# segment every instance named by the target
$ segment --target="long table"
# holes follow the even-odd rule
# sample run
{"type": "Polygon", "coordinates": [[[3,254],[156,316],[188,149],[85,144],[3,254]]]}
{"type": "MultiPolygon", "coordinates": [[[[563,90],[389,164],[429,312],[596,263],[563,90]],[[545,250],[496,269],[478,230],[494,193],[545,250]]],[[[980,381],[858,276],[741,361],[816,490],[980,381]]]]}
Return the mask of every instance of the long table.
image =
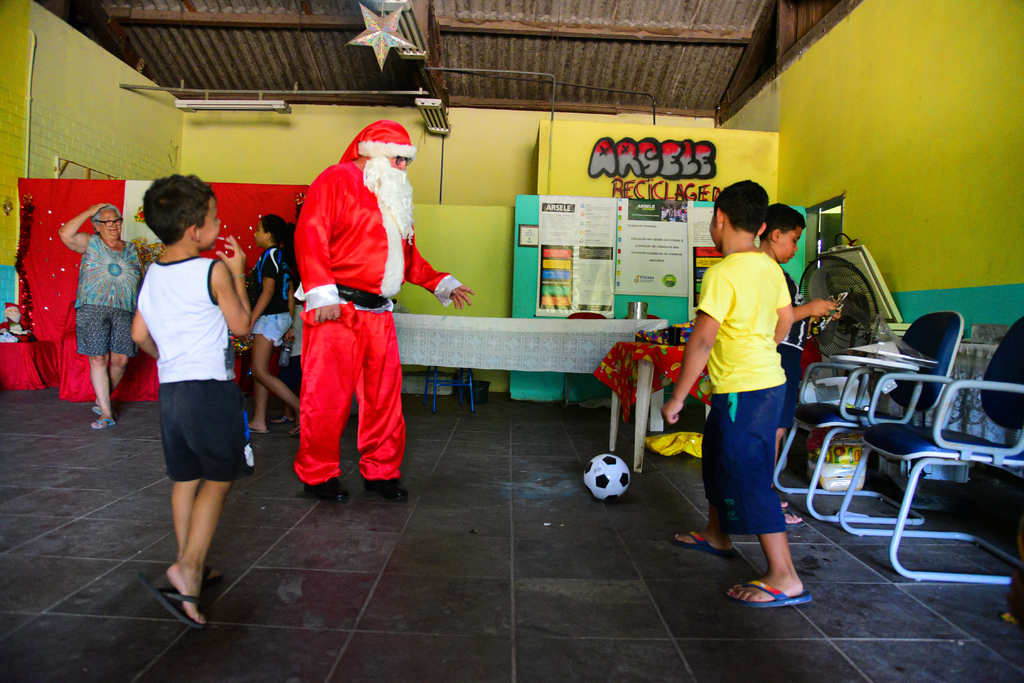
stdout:
{"type": "Polygon", "coordinates": [[[653,330],[666,328],[667,321],[659,319],[652,320],[516,318],[488,318],[395,313],[394,317],[398,338],[401,364],[535,372],[592,373],[617,342],[633,341],[638,330],[653,330]]]}

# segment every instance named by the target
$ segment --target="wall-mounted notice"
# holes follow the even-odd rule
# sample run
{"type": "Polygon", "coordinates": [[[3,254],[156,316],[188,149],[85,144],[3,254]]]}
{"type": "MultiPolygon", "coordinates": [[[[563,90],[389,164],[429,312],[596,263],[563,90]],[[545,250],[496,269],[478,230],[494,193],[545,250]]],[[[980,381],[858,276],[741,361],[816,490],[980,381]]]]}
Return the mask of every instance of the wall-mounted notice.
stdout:
{"type": "Polygon", "coordinates": [[[686,297],[689,293],[688,260],[687,205],[680,201],[619,200],[616,275],[616,294],[686,297]]]}
{"type": "Polygon", "coordinates": [[[710,236],[709,228],[713,213],[713,205],[709,204],[697,206],[695,202],[689,202],[687,209],[689,240],[692,268],[692,276],[690,280],[690,293],[689,304],[691,321],[695,316],[699,301],[701,284],[704,272],[712,265],[720,261],[724,256],[719,252],[710,236]]]}
{"type": "Polygon", "coordinates": [[[612,198],[592,198],[561,196],[540,196],[539,227],[540,235],[537,316],[564,317],[576,311],[596,311],[610,316],[613,311],[614,287],[614,274],[615,220],[617,201],[612,198]]]}

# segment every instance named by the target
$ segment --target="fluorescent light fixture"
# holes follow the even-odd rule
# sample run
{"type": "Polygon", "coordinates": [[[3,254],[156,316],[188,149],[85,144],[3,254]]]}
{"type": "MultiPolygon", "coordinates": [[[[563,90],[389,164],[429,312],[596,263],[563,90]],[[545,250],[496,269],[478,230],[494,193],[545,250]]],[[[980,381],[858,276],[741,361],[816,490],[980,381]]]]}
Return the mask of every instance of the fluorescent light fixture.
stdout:
{"type": "Polygon", "coordinates": [[[450,123],[447,117],[447,113],[444,107],[441,99],[425,98],[415,98],[415,104],[423,117],[428,132],[440,135],[446,135],[450,133],[450,123]]]}
{"type": "Polygon", "coordinates": [[[175,99],[175,107],[186,112],[207,111],[274,111],[282,114],[291,112],[290,106],[284,100],[250,100],[206,99],[175,99]]]}

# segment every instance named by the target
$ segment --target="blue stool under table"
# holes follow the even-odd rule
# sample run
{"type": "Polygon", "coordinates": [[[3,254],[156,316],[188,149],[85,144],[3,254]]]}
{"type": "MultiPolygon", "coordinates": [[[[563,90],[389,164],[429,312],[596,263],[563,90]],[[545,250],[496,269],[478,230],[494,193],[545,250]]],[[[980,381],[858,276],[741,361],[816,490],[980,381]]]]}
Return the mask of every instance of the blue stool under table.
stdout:
{"type": "Polygon", "coordinates": [[[426,405],[428,393],[433,385],[433,393],[432,412],[436,412],[437,386],[444,386],[459,387],[459,404],[463,406],[463,388],[468,389],[471,412],[475,412],[473,388],[472,370],[467,368],[459,368],[454,379],[437,379],[437,366],[428,366],[425,384],[423,405],[426,405]]]}

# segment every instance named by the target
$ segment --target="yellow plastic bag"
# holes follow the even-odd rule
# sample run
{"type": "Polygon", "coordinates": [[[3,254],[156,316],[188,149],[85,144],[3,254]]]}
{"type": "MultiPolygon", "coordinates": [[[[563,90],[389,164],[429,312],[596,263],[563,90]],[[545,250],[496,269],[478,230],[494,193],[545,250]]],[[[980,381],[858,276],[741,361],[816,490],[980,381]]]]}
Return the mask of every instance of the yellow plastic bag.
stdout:
{"type": "Polygon", "coordinates": [[[666,434],[646,437],[645,444],[650,450],[666,456],[676,455],[680,453],[687,453],[697,458],[702,458],[702,434],[691,432],[680,432],[678,433],[666,434]]]}

